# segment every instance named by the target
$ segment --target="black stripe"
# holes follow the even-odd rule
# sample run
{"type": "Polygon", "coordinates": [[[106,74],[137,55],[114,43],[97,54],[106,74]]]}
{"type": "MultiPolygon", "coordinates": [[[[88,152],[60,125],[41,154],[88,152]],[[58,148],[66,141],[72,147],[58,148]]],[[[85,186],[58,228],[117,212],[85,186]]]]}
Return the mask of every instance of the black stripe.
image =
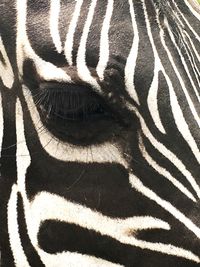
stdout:
{"type": "Polygon", "coordinates": [[[100,233],[80,227],[80,226],[72,224],[50,220],[44,222],[41,226],[38,237],[39,243],[43,250],[49,253],[53,254],[65,251],[77,252],[82,254],[94,256],[111,262],[121,264],[127,267],[167,267],[171,266],[188,267],[197,267],[198,265],[193,262],[184,259],[155,252],[153,254],[151,251],[145,250],[121,243],[113,238],[106,236],[102,236],[100,233]]]}
{"type": "Polygon", "coordinates": [[[21,242],[24,252],[31,267],[45,267],[45,266],[41,260],[35,249],[31,243],[31,242],[28,235],[27,230],[24,211],[23,205],[23,201],[21,195],[18,193],[17,205],[18,219],[19,233],[21,241],[21,242]]]}
{"type": "Polygon", "coordinates": [[[1,51],[0,52],[0,60],[3,65],[6,66],[6,63],[1,51]]]}

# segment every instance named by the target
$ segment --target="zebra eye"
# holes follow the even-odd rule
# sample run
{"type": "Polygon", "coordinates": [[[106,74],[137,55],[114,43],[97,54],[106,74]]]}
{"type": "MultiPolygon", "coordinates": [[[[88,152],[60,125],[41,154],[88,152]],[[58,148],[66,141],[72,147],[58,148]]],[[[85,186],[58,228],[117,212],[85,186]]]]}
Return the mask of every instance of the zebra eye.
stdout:
{"type": "Polygon", "coordinates": [[[63,84],[53,82],[49,83],[41,83],[33,97],[38,109],[42,121],[45,127],[58,138],[64,141],[69,141],[73,143],[88,144],[97,140],[101,132],[103,128],[110,129],[116,121],[116,116],[104,99],[95,93],[92,89],[82,85],[68,84],[63,84]]]}
{"type": "Polygon", "coordinates": [[[71,121],[75,122],[84,121],[90,121],[99,119],[103,117],[110,116],[108,108],[101,97],[96,94],[89,88],[85,86],[79,86],[71,84],[69,85],[52,83],[50,84],[44,83],[40,85],[39,93],[36,97],[36,102],[40,109],[46,114],[47,118],[56,119],[61,119],[65,121],[71,121]]]}

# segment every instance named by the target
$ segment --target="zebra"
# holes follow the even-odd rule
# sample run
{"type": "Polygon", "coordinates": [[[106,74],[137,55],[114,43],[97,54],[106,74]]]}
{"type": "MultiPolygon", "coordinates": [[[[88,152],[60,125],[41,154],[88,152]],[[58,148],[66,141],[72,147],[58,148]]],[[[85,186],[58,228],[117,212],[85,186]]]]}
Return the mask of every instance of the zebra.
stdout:
{"type": "Polygon", "coordinates": [[[0,5],[0,216],[0,246],[2,267],[55,267],[122,266],[131,267],[200,266],[200,225],[199,221],[200,203],[200,151],[200,117],[200,8],[197,0],[75,0],[1,0],[0,5]]]}

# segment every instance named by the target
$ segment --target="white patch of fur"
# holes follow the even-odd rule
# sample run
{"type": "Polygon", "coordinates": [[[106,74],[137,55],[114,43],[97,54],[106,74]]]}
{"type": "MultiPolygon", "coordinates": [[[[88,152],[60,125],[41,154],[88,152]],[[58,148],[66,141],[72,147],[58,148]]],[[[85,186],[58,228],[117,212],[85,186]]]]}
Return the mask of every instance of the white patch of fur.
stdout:
{"type": "Polygon", "coordinates": [[[101,89],[95,78],[93,77],[92,76],[86,64],[86,45],[88,36],[90,29],[90,28],[94,14],[95,9],[97,1],[98,0],[92,0],[90,5],[88,14],[84,27],[78,51],[77,58],[77,69],[79,77],[85,82],[89,84],[100,93],[101,93],[101,89]]]}
{"type": "Polygon", "coordinates": [[[55,46],[58,53],[61,53],[62,51],[62,45],[59,32],[59,24],[60,6],[60,0],[51,0],[50,11],[50,30],[51,36],[55,46]]]}
{"type": "Polygon", "coordinates": [[[138,29],[135,17],[134,10],[133,2],[130,0],[129,0],[131,19],[132,17],[132,23],[134,35],[132,46],[129,56],[128,56],[125,68],[125,83],[126,89],[135,102],[139,105],[139,100],[137,92],[134,85],[134,76],[137,58],[138,54],[139,42],[139,36],[138,29]]]}
{"type": "Polygon", "coordinates": [[[154,77],[151,86],[149,89],[148,97],[147,100],[149,111],[155,124],[155,125],[161,133],[166,134],[166,132],[162,123],[159,112],[158,105],[158,78],[159,80],[158,73],[158,67],[157,67],[159,63],[157,61],[157,56],[155,60],[155,64],[154,77]]]}
{"type": "Polygon", "coordinates": [[[101,32],[100,45],[100,56],[98,64],[96,69],[100,80],[103,80],[104,78],[104,72],[108,63],[109,57],[109,35],[110,21],[112,16],[113,10],[114,0],[108,0],[107,8],[106,13],[103,24],[101,32]]]}
{"type": "Polygon", "coordinates": [[[38,248],[38,252],[43,261],[44,265],[48,267],[80,267],[121,267],[123,266],[119,264],[115,264],[99,258],[93,256],[85,255],[80,254],[75,252],[65,252],[54,254],[49,254],[44,251],[38,248]]]}
{"type": "Polygon", "coordinates": [[[0,79],[1,79],[3,83],[6,88],[11,89],[13,85],[14,81],[14,75],[12,67],[7,54],[1,36],[0,37],[0,51],[2,55],[5,62],[5,66],[0,60],[0,79]]]}
{"type": "Polygon", "coordinates": [[[76,3],[76,4],[72,19],[70,23],[68,32],[66,38],[65,46],[64,51],[65,49],[65,55],[69,65],[71,66],[73,64],[72,59],[73,43],[74,35],[78,21],[78,19],[80,15],[81,8],[83,1],[84,0],[77,0],[76,3]]]}

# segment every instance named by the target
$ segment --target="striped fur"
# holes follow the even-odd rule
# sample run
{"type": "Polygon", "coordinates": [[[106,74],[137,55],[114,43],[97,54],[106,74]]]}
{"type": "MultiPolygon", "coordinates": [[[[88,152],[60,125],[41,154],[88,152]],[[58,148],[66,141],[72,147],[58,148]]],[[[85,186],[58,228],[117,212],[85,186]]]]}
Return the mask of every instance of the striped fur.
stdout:
{"type": "MultiPolygon", "coordinates": [[[[0,231],[1,267],[15,267],[114,266],[161,267],[168,266],[200,266],[200,226],[199,222],[200,200],[200,130],[200,8],[191,0],[171,0],[167,1],[151,0],[79,0],[75,1],[45,0],[12,0],[0,2],[0,149],[1,153],[0,170],[0,231]],[[96,104],[97,99],[101,99],[111,110],[112,120],[72,123],[67,120],[66,137],[59,137],[64,126],[51,127],[51,114],[60,107],[62,111],[76,106],[73,102],[74,93],[69,94],[72,100],[67,100],[65,91],[73,88],[79,92],[82,87],[84,93],[77,93],[84,98],[88,98],[96,104]],[[43,110],[48,105],[48,115],[44,117],[43,110]],[[52,93],[56,87],[60,89],[52,93]]],[[[75,102],[86,103],[79,99],[75,96],[75,102]]]]}

